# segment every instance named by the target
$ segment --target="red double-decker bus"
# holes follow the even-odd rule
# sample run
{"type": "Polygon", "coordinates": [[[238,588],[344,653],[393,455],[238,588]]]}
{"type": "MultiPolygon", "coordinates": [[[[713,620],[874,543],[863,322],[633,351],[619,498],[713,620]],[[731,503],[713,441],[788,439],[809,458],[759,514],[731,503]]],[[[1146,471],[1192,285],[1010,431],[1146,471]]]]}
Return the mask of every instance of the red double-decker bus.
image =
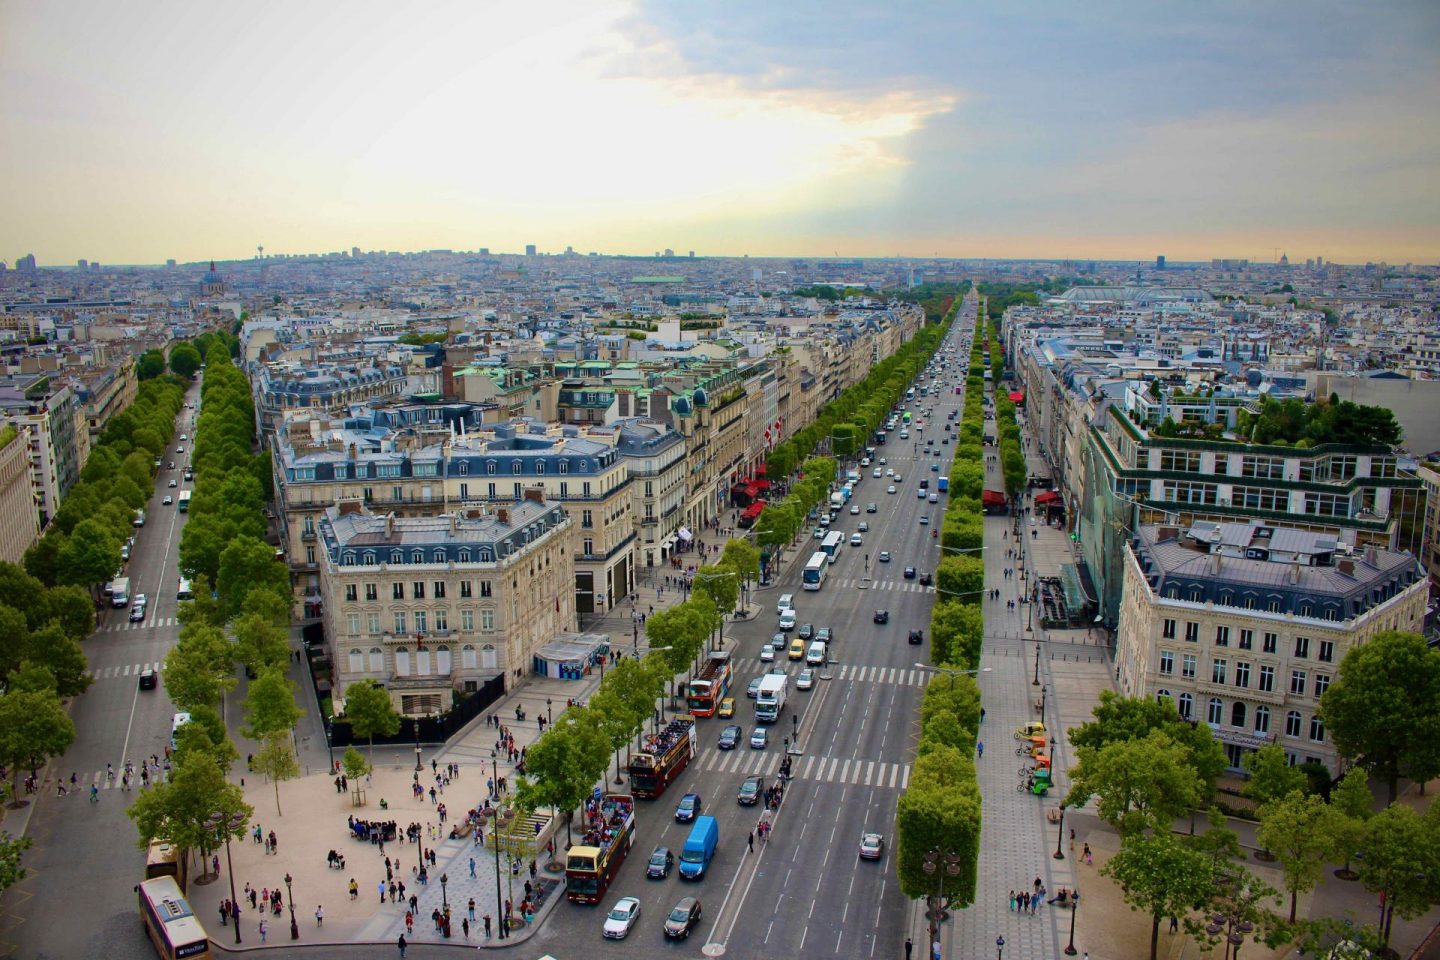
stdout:
{"type": "Polygon", "coordinates": [[[687,693],[687,704],[691,714],[697,717],[709,717],[714,715],[720,703],[729,693],[732,675],[729,651],[717,651],[711,653],[700,673],[689,682],[687,693]]]}
{"type": "Polygon", "coordinates": [[[566,863],[566,895],[571,902],[593,904],[601,901],[629,851],[634,839],[634,797],[622,794],[606,794],[600,798],[589,801],[586,806],[586,829],[582,842],[568,848],[566,863]]]}
{"type": "Polygon", "coordinates": [[[675,716],[659,734],[646,737],[641,749],[632,755],[629,765],[632,792],[636,797],[652,799],[660,796],[666,788],[687,766],[695,751],[695,720],[688,714],[675,716]]]}

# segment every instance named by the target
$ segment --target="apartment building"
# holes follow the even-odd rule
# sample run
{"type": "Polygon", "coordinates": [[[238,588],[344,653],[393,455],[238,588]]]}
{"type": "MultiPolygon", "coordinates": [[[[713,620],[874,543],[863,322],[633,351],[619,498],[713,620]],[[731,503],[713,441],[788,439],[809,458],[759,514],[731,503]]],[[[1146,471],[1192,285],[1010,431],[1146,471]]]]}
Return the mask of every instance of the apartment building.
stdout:
{"type": "Polygon", "coordinates": [[[1294,764],[1315,760],[1338,773],[1338,759],[1317,709],[1346,652],[1385,630],[1419,631],[1429,598],[1426,578],[1413,556],[1374,546],[1350,548],[1331,535],[1252,520],[1233,522],[1195,521],[1186,526],[1141,525],[1122,548],[1124,587],[1116,650],[1116,680],[1124,695],[1173,699],[1182,717],[1208,724],[1224,747],[1231,766],[1238,769],[1245,754],[1270,742],[1280,743],[1294,764]]]}
{"type": "Polygon", "coordinates": [[[89,438],[85,408],[69,385],[58,386],[46,375],[5,378],[0,384],[0,416],[17,428],[28,428],[32,484],[39,525],[43,529],[78,479],[89,452],[89,438]]]}
{"type": "Polygon", "coordinates": [[[665,565],[679,537],[682,509],[687,498],[686,444],[683,437],[668,425],[652,421],[630,420],[619,423],[614,433],[615,447],[625,462],[631,481],[632,511],[637,527],[637,562],[647,569],[665,565]]]}
{"type": "Polygon", "coordinates": [[[401,715],[416,716],[445,712],[457,693],[473,692],[488,679],[503,674],[508,688],[525,677],[536,653],[557,635],[577,627],[572,593],[575,526],[561,505],[545,503],[537,489],[524,500],[484,510],[471,508],[431,517],[403,517],[369,512],[358,500],[346,500],[325,509],[317,525],[324,632],[335,670],[337,705],[351,683],[369,679],[385,687],[401,715]]]}
{"type": "Polygon", "coordinates": [[[39,526],[31,471],[29,427],[8,425],[0,429],[0,515],[7,519],[0,527],[0,561],[19,564],[26,550],[39,538],[39,526]]]}

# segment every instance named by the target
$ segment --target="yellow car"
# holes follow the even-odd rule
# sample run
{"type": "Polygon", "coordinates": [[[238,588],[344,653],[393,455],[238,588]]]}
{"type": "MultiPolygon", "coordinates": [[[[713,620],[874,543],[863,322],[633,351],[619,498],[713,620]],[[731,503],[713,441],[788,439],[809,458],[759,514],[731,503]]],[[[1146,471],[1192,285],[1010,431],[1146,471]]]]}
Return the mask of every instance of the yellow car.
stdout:
{"type": "Polygon", "coordinates": [[[726,697],[721,700],[717,713],[720,718],[730,718],[734,716],[735,710],[735,703],[734,698],[726,697]]]}
{"type": "Polygon", "coordinates": [[[788,658],[791,660],[802,660],[805,654],[805,640],[798,638],[791,641],[788,651],[788,658]]]}

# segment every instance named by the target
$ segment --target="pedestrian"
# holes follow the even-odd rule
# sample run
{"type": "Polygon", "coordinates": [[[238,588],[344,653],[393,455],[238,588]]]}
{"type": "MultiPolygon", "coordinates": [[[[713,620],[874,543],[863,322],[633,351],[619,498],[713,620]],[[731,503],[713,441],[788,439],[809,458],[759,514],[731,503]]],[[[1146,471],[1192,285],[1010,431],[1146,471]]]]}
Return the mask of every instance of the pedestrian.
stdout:
{"type": "Polygon", "coordinates": [[[1171,916],[1169,926],[1169,932],[1174,933],[1178,932],[1178,917],[1174,916],[1171,916]]]}
{"type": "Polygon", "coordinates": [[[405,935],[401,934],[398,938],[397,945],[401,960],[405,960],[404,959],[408,945],[405,935]]]}
{"type": "Polygon", "coordinates": [[[350,900],[355,901],[358,897],[358,885],[354,878],[351,878],[349,885],[350,900]]]}
{"type": "Polygon", "coordinates": [[[222,926],[228,926],[229,906],[229,900],[223,900],[219,907],[219,911],[221,918],[222,926]]]}
{"type": "Polygon", "coordinates": [[[262,944],[266,942],[268,931],[268,922],[262,918],[259,923],[259,928],[258,926],[262,944]]]}
{"type": "Polygon", "coordinates": [[[747,843],[749,852],[753,852],[754,844],[754,834],[753,830],[748,833],[747,838],[747,843]]]}
{"type": "Polygon", "coordinates": [[[1087,842],[1083,844],[1083,860],[1086,865],[1093,865],[1092,858],[1092,851],[1087,842]]]}
{"type": "Polygon", "coordinates": [[[468,919],[472,922],[474,922],[476,917],[475,899],[473,897],[468,900],[468,919]]]}
{"type": "Polygon", "coordinates": [[[476,862],[474,857],[469,857],[469,871],[471,878],[476,878],[476,862]]]}
{"type": "Polygon", "coordinates": [[[323,909],[323,905],[317,905],[315,913],[316,922],[318,927],[323,925],[324,914],[323,909]]]}
{"type": "Polygon", "coordinates": [[[468,919],[462,919],[462,930],[465,937],[468,941],[470,933],[470,923],[468,919]]]}
{"type": "Polygon", "coordinates": [[[984,748],[983,741],[977,741],[977,746],[978,758],[983,758],[984,748]]]}
{"type": "Polygon", "coordinates": [[[1008,898],[1008,910],[1012,913],[1015,909],[1015,890],[1010,890],[1008,898]]]}
{"type": "Polygon", "coordinates": [[[258,897],[257,893],[253,888],[249,888],[249,894],[248,892],[249,899],[252,905],[252,909],[258,909],[258,897]]]}
{"type": "Polygon", "coordinates": [[[911,938],[907,936],[904,947],[905,951],[905,960],[912,960],[912,956],[913,944],[911,938]]]}
{"type": "Polygon", "coordinates": [[[488,939],[491,935],[492,924],[491,917],[488,913],[483,918],[483,922],[484,936],[488,939]]]}
{"type": "Polygon", "coordinates": [[[378,883],[379,902],[383,905],[385,903],[386,895],[386,883],[382,881],[378,883]]]}

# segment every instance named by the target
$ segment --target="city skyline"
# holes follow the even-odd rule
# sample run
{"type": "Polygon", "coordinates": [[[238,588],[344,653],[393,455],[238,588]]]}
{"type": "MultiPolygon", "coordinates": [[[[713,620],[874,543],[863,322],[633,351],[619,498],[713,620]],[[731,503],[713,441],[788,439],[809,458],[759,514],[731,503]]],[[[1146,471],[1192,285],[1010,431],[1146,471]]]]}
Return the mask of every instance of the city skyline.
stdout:
{"type": "Polygon", "coordinates": [[[0,260],[34,251],[42,264],[190,261],[341,249],[525,249],[645,255],[665,248],[716,256],[865,256],[1208,260],[1212,258],[1434,261],[1440,254],[1440,202],[1434,197],[1440,129],[1427,102],[1440,73],[1429,54],[1440,34],[1440,12],[1421,2],[1372,11],[1336,3],[1222,4],[1201,14],[1108,4],[1048,8],[1044,18],[962,5],[731,4],[717,11],[628,3],[551,5],[544,17],[503,7],[346,5],[343,15],[264,4],[238,12],[162,3],[0,9],[0,81],[10,93],[0,111],[7,136],[0,260]]]}

